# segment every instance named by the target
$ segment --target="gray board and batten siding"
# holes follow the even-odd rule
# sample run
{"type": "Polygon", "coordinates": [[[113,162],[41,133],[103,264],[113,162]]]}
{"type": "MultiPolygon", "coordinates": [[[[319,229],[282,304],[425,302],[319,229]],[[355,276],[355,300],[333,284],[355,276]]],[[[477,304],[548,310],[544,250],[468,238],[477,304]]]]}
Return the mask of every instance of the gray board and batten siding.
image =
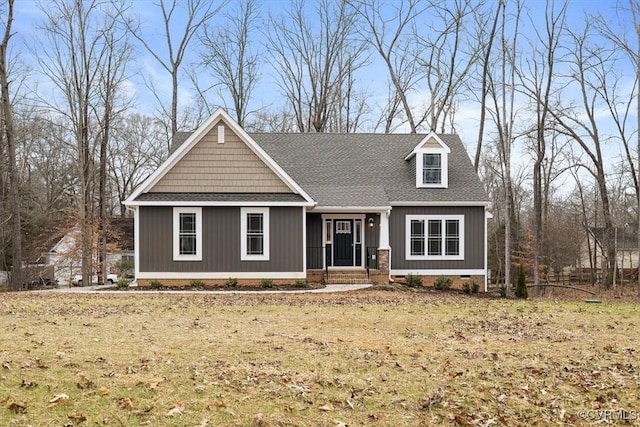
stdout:
{"type": "Polygon", "coordinates": [[[394,206],[389,219],[390,235],[390,245],[393,250],[391,270],[425,270],[429,269],[438,270],[469,270],[484,269],[485,261],[484,257],[485,245],[485,210],[483,206],[458,207],[414,207],[394,206]],[[464,260],[406,260],[406,215],[422,215],[464,215],[464,260]]]}
{"type": "Polygon", "coordinates": [[[173,207],[141,206],[139,214],[140,272],[299,272],[303,271],[303,250],[302,221],[303,209],[299,207],[270,207],[270,259],[266,261],[241,261],[241,216],[240,207],[202,207],[203,261],[173,261],[173,207]]]}

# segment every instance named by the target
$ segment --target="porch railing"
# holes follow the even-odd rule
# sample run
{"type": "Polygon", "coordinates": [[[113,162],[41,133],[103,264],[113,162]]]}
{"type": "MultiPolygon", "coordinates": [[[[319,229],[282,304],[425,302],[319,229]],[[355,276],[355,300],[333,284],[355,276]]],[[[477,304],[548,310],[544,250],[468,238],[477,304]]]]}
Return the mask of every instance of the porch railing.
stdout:
{"type": "Polygon", "coordinates": [[[369,276],[369,273],[370,269],[378,269],[378,256],[377,252],[378,248],[376,247],[366,247],[366,264],[367,276],[369,276]]]}

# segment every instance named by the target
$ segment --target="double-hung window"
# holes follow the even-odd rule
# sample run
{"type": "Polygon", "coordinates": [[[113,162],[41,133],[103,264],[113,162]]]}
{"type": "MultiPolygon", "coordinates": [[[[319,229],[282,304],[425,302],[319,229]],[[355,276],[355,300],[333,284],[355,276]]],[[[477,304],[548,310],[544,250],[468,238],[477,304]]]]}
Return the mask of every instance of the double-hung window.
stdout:
{"type": "Polygon", "coordinates": [[[422,183],[426,185],[433,184],[442,184],[442,167],[441,154],[437,153],[423,153],[423,171],[422,183]]]}
{"type": "Polygon", "coordinates": [[[202,261],[202,208],[173,208],[173,259],[176,261],[202,261]]]}
{"type": "Polygon", "coordinates": [[[406,260],[460,260],[464,259],[464,215],[447,215],[443,216],[431,215],[407,215],[406,220],[406,260]]]}
{"type": "Polygon", "coordinates": [[[262,261],[269,260],[269,208],[241,208],[241,260],[255,260],[262,261]]]}
{"type": "Polygon", "coordinates": [[[450,151],[449,148],[443,145],[439,146],[433,142],[428,146],[422,146],[414,151],[416,162],[416,188],[448,188],[448,183],[449,155],[450,151]]]}

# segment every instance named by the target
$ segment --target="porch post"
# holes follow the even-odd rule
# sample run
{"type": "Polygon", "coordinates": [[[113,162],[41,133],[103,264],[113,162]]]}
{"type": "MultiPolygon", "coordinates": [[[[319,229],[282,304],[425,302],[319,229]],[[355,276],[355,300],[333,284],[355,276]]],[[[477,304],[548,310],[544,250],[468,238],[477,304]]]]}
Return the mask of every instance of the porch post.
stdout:
{"type": "Polygon", "coordinates": [[[379,244],[379,248],[385,249],[389,249],[389,225],[388,218],[390,214],[390,211],[380,212],[380,225],[379,244]]]}
{"type": "Polygon", "coordinates": [[[382,281],[386,282],[390,279],[389,274],[391,263],[391,258],[390,260],[391,252],[389,242],[389,220],[390,210],[380,212],[380,223],[379,246],[377,251],[378,261],[378,273],[385,277],[382,281]]]}

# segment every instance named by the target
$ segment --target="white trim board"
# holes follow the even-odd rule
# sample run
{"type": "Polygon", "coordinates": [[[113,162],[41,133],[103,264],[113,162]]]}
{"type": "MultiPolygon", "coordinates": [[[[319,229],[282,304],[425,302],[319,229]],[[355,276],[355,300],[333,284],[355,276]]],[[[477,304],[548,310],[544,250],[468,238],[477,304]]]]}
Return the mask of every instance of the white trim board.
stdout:
{"type": "Polygon", "coordinates": [[[189,280],[198,279],[202,280],[207,279],[227,279],[231,278],[242,279],[306,279],[306,272],[140,272],[136,279],[155,279],[160,280],[164,279],[189,280]]]}
{"type": "Polygon", "coordinates": [[[280,206],[293,207],[306,207],[313,206],[313,203],[305,202],[274,202],[246,201],[228,202],[206,201],[140,201],[131,203],[127,206],[182,206],[205,207],[210,206],[217,207],[215,206],[232,207],[265,207],[267,206],[272,207],[280,206]]]}

